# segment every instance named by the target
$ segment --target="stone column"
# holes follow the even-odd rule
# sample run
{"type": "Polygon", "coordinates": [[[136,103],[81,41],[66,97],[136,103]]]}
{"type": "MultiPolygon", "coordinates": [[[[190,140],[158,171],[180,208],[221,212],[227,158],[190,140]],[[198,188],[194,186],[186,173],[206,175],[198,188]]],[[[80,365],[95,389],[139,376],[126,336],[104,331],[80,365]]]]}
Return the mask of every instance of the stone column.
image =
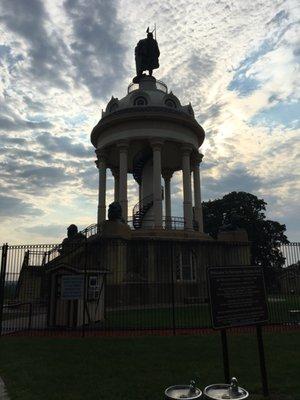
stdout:
{"type": "Polygon", "coordinates": [[[119,202],[119,170],[116,168],[112,168],[111,170],[112,174],[114,177],[114,200],[115,202],[119,202]]]}
{"type": "Polygon", "coordinates": [[[100,224],[106,219],[106,164],[105,153],[103,150],[97,149],[99,150],[96,150],[97,159],[96,164],[98,168],[99,172],[99,180],[98,205],[98,210],[97,223],[100,224]]]}
{"type": "Polygon", "coordinates": [[[183,204],[184,212],[185,230],[193,230],[193,223],[192,200],[191,180],[190,165],[190,155],[192,151],[192,147],[188,145],[182,146],[182,161],[183,183],[183,204]]]}
{"type": "Polygon", "coordinates": [[[154,228],[162,228],[162,201],[161,178],[161,152],[163,141],[159,140],[151,140],[151,144],[153,152],[153,204],[154,224],[154,228]]]}
{"type": "Polygon", "coordinates": [[[142,197],[142,183],[140,183],[139,186],[139,202],[141,205],[142,197]]]}
{"type": "Polygon", "coordinates": [[[172,228],[171,211],[171,190],[170,185],[172,174],[173,176],[173,171],[169,170],[163,170],[162,174],[164,179],[165,185],[165,222],[167,230],[172,228]]]}
{"type": "Polygon", "coordinates": [[[203,233],[203,215],[202,211],[201,194],[200,170],[200,164],[202,160],[203,156],[202,154],[199,154],[194,161],[193,166],[193,174],[194,196],[194,202],[195,206],[194,211],[195,220],[198,224],[198,228],[200,233],[203,233]]]}
{"type": "Polygon", "coordinates": [[[126,223],[127,222],[128,212],[127,188],[127,181],[128,159],[128,142],[124,141],[118,143],[119,153],[119,202],[122,208],[122,216],[126,223]]]}

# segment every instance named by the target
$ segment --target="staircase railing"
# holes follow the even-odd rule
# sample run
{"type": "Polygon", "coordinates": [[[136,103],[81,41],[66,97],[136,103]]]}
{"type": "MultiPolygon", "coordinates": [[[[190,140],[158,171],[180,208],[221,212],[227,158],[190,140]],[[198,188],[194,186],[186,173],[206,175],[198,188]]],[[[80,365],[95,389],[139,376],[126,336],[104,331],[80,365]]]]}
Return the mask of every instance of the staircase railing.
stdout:
{"type": "Polygon", "coordinates": [[[144,198],[134,206],[133,211],[133,227],[138,230],[141,226],[144,217],[148,210],[152,207],[153,203],[153,194],[149,195],[144,198]]]}
{"type": "Polygon", "coordinates": [[[137,183],[140,185],[142,181],[142,172],[145,164],[152,156],[152,152],[150,148],[146,148],[141,151],[139,151],[136,155],[133,160],[133,176],[137,183]]]}
{"type": "Polygon", "coordinates": [[[145,197],[134,206],[133,211],[133,218],[135,214],[143,208],[143,206],[147,204],[148,203],[153,202],[153,194],[152,194],[145,197]]]}
{"type": "MultiPolygon", "coordinates": [[[[62,243],[60,243],[52,248],[51,250],[45,252],[44,255],[43,261],[43,265],[51,261],[55,258],[61,255],[62,243]]],[[[84,229],[79,232],[79,234],[81,234],[88,238],[97,234],[98,232],[98,224],[96,223],[90,225],[84,229]]],[[[74,242],[73,245],[74,246],[70,245],[70,249],[77,247],[75,246],[76,242],[74,242]]],[[[78,241],[78,244],[81,244],[83,242],[78,241]]]]}
{"type": "Polygon", "coordinates": [[[82,234],[88,238],[92,236],[97,234],[98,232],[98,224],[92,224],[90,225],[86,228],[80,231],[81,235],[82,234]]]}

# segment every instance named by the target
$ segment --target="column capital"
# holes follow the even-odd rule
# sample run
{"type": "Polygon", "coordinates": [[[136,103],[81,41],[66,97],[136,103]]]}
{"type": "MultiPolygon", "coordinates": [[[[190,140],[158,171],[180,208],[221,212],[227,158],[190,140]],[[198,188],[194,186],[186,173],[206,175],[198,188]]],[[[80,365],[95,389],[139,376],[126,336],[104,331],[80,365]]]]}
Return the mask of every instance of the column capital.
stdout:
{"type": "Polygon", "coordinates": [[[192,165],[193,169],[198,168],[201,163],[204,156],[200,153],[195,153],[197,154],[193,154],[192,161],[192,165]]]}
{"type": "Polygon", "coordinates": [[[150,140],[150,144],[152,148],[152,150],[156,150],[161,149],[164,143],[164,140],[158,138],[154,138],[150,140]]]}
{"type": "Polygon", "coordinates": [[[193,149],[194,149],[192,145],[188,144],[183,144],[181,147],[182,154],[185,155],[190,155],[192,153],[193,149]]]}
{"type": "Polygon", "coordinates": [[[97,158],[97,160],[95,160],[95,163],[97,167],[98,169],[99,167],[100,162],[106,162],[106,153],[104,149],[96,149],[95,151],[97,158]]]}
{"type": "Polygon", "coordinates": [[[163,169],[162,172],[162,176],[165,180],[169,180],[171,179],[174,172],[173,170],[169,169],[163,169]]]}
{"type": "Polygon", "coordinates": [[[105,159],[106,155],[106,153],[105,149],[96,149],[95,152],[98,160],[103,159],[105,159]]]}
{"type": "Polygon", "coordinates": [[[118,149],[119,147],[119,151],[122,152],[126,151],[127,152],[129,145],[129,141],[125,140],[121,140],[116,144],[117,146],[118,149]]]}
{"type": "Polygon", "coordinates": [[[119,178],[119,169],[116,167],[112,167],[110,168],[112,173],[112,174],[114,177],[115,178],[119,178]]]}

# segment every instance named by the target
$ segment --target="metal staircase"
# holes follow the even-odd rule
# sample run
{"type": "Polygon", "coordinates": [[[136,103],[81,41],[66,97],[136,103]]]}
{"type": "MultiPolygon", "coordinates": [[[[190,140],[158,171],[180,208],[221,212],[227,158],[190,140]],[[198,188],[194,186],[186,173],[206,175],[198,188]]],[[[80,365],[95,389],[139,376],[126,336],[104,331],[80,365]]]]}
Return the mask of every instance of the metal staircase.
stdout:
{"type": "Polygon", "coordinates": [[[140,229],[142,224],[143,219],[149,209],[152,207],[153,203],[153,194],[152,194],[148,196],[147,196],[135,205],[133,209],[133,227],[136,229],[140,229]]]}
{"type": "Polygon", "coordinates": [[[136,182],[140,185],[141,185],[142,181],[142,172],[145,165],[147,161],[151,158],[152,158],[152,152],[151,148],[146,148],[137,153],[133,160],[133,176],[136,182]]]}
{"type": "MultiPolygon", "coordinates": [[[[151,148],[147,147],[137,153],[133,160],[133,176],[136,182],[140,185],[142,184],[142,177],[143,169],[148,160],[150,160],[153,156],[151,148]]],[[[153,205],[153,193],[144,198],[134,206],[133,211],[133,227],[136,229],[140,229],[144,218],[146,214],[153,205]]],[[[162,199],[164,196],[164,190],[162,186],[162,199]]]]}
{"type": "MultiPolygon", "coordinates": [[[[133,160],[133,176],[136,182],[140,185],[142,184],[142,175],[143,169],[148,160],[152,158],[152,151],[150,147],[142,150],[137,153],[133,160]]],[[[133,209],[133,227],[136,229],[140,229],[142,224],[143,219],[147,212],[153,205],[153,193],[152,195],[147,196],[135,205],[133,209]]]]}

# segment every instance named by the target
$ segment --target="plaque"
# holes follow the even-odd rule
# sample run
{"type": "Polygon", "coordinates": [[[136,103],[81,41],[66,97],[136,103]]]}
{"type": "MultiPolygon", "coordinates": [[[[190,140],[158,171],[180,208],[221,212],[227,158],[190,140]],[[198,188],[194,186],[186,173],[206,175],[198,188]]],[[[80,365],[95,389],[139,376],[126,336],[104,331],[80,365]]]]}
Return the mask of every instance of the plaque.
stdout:
{"type": "Polygon", "coordinates": [[[84,288],[84,276],[82,275],[63,275],[61,279],[61,299],[64,300],[74,300],[81,299],[83,298],[84,288]]]}
{"type": "Polygon", "coordinates": [[[208,267],[207,273],[211,310],[212,324],[214,328],[218,329],[241,326],[261,324],[268,321],[268,309],[267,305],[264,278],[262,267],[252,266],[229,266],[227,267],[208,267]]]}

